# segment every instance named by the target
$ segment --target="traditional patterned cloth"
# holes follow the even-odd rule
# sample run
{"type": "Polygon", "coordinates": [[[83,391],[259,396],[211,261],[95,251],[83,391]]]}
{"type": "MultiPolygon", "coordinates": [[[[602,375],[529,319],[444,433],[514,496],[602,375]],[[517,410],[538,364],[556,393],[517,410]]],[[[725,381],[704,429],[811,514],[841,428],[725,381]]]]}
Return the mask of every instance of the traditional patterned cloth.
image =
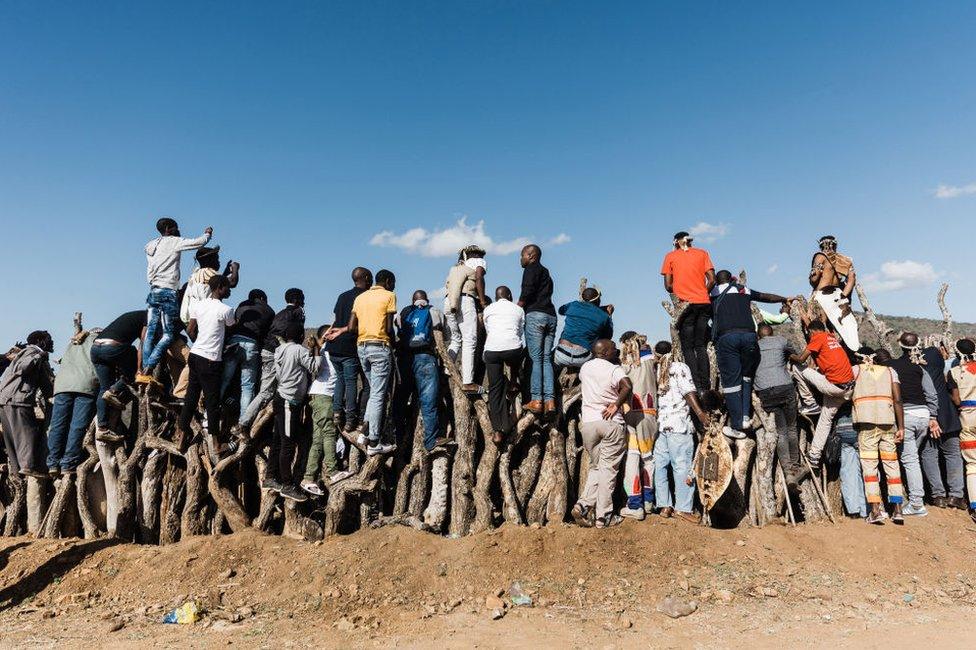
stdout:
{"type": "Polygon", "coordinates": [[[656,377],[653,356],[648,350],[635,365],[626,367],[628,376],[633,384],[633,393],[629,410],[624,416],[627,424],[628,440],[624,471],[624,488],[627,499],[627,508],[634,510],[642,509],[649,513],[654,509],[653,468],[653,451],[654,439],[657,433],[657,411],[655,407],[656,387],[656,377]]]}
{"type": "Polygon", "coordinates": [[[950,369],[949,387],[958,389],[960,400],[959,414],[962,427],[959,438],[960,450],[965,465],[966,485],[970,508],[976,510],[976,362],[966,362],[950,369]]]}
{"type": "Polygon", "coordinates": [[[903,502],[903,490],[895,437],[895,425],[875,425],[873,426],[862,426],[859,430],[859,451],[865,487],[866,500],[869,504],[882,503],[878,471],[879,457],[884,470],[887,484],[888,500],[890,504],[899,504],[903,502]]]}

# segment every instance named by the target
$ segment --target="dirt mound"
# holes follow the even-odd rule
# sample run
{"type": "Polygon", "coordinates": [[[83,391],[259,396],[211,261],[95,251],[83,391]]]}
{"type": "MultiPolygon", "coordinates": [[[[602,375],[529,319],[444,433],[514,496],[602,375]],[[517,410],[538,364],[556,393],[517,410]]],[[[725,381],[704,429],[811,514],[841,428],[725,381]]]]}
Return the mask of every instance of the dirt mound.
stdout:
{"type": "Polygon", "coordinates": [[[570,526],[510,527],[454,540],[392,526],[311,544],[253,533],[193,538],[167,546],[135,546],[106,541],[30,541],[24,538],[0,539],[0,645],[55,645],[163,645],[342,646],[428,645],[431,640],[450,647],[697,645],[712,646],[856,641],[870,646],[883,644],[879,623],[893,624],[903,640],[922,638],[936,627],[950,646],[976,631],[969,617],[976,600],[976,529],[964,512],[939,511],[903,526],[871,527],[859,521],[787,528],[716,530],[654,517],[606,531],[586,530],[570,526]],[[162,625],[163,613],[192,598],[207,612],[194,626],[162,625]],[[699,605],[692,615],[674,620],[656,609],[665,596],[699,605]],[[512,583],[517,581],[533,602],[531,607],[511,605],[512,583]]]}

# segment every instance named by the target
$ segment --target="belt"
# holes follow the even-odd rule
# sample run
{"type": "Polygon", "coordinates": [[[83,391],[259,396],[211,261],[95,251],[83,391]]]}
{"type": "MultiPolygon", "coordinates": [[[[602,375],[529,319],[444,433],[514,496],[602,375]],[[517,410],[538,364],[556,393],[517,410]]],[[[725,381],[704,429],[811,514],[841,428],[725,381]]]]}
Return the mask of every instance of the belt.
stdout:
{"type": "Polygon", "coordinates": [[[93,341],[93,346],[105,346],[109,345],[116,346],[122,346],[126,345],[125,343],[111,339],[104,338],[100,338],[93,341]]]}
{"type": "Polygon", "coordinates": [[[375,340],[369,340],[358,343],[359,346],[376,346],[389,347],[389,343],[383,341],[375,340]]]}
{"type": "Polygon", "coordinates": [[[857,383],[853,380],[845,383],[835,383],[833,384],[839,388],[846,389],[847,389],[851,388],[857,383]]]}
{"type": "Polygon", "coordinates": [[[575,353],[565,348],[561,344],[556,346],[558,350],[567,356],[574,359],[582,358],[591,355],[591,351],[583,349],[582,353],[575,353]]]}

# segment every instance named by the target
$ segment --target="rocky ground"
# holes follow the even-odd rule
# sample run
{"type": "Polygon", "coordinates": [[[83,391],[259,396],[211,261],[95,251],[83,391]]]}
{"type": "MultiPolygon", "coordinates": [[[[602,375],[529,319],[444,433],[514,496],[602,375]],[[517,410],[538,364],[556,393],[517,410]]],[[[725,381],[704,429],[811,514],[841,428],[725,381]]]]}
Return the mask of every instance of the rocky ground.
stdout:
{"type": "Polygon", "coordinates": [[[314,544],[256,534],[193,538],[165,548],[119,544],[108,541],[0,539],[0,647],[147,647],[234,645],[248,647],[448,647],[750,647],[843,644],[891,648],[938,642],[943,647],[973,647],[976,636],[976,525],[961,511],[933,511],[929,517],[877,528],[859,522],[759,529],[713,530],[658,516],[605,531],[566,526],[500,529],[454,541],[400,527],[379,528],[314,544]],[[194,625],[162,624],[164,613],[192,599],[205,612],[194,625]],[[516,582],[531,600],[531,605],[513,605],[516,582]]]}

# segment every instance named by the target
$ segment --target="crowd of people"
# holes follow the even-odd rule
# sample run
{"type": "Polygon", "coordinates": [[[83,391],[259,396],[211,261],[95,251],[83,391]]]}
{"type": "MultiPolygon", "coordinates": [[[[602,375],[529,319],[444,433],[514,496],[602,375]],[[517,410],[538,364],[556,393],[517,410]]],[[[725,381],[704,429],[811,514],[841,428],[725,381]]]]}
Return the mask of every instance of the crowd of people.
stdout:
{"type": "Polygon", "coordinates": [[[706,427],[720,421],[729,440],[752,436],[762,424],[754,411],[754,398],[776,423],[776,454],[790,491],[827,463],[838,463],[846,514],[879,525],[927,515],[927,505],[968,510],[976,520],[976,343],[964,337],[948,347],[910,332],[901,333],[899,357],[861,345],[850,299],[856,283],[853,261],[838,252],[836,238],[823,236],[810,266],[811,302],[809,308],[791,309],[798,298],[752,290],[726,270],[716,271],[707,251],[694,246],[690,233],[677,232],[661,268],[665,290],[675,298],[680,355],[669,340],[655,342],[631,330],[614,339],[613,309],[594,286],[582,289],[578,299],[555,308],[553,281],[539,246],[530,244],[521,250],[522,281],[517,298],[509,287],[497,286],[489,299],[486,251],[475,244],[464,248],[446,275],[443,311],[432,305],[426,290],[415,290],[409,305],[398,311],[395,273],[358,267],[351,272],[352,287],[336,297],[331,324],[307,331],[303,290],[290,288],[279,311],[272,309],[266,292],[255,288],[235,307],[226,302],[240,281],[240,265],[230,260],[221,270],[219,246],[210,247],[211,227],[195,238],[183,238],[174,219],[163,218],[145,249],[149,290],[145,308],[126,311],[104,327],[78,331],[68,342],[55,375],[49,362],[55,344],[46,330],[33,331],[7,354],[0,382],[0,421],[9,473],[45,479],[74,472],[83,458],[83,439],[93,419],[99,456],[129,442],[119,418],[141,385],[180,410],[177,435],[181,445],[201,434],[213,463],[235,452],[261,413],[271,404],[273,431],[265,488],[297,502],[320,496],[349,476],[345,438],[354,439],[369,456],[386,455],[409,441],[408,413],[418,410],[427,452],[446,451],[454,444],[444,416],[446,376],[455,368],[470,399],[487,399],[492,445],[507,445],[522,411],[541,419],[561,417],[559,373],[580,384],[579,433],[590,464],[584,489],[569,514],[580,526],[603,528],[652,513],[698,522],[693,455],[706,427]],[[776,329],[798,311],[806,344],[799,347],[776,329]],[[181,255],[193,251],[197,266],[185,284],[181,280],[181,255]],[[813,432],[804,459],[800,453],[803,420],[813,432]],[[719,382],[713,385],[709,346],[714,350],[719,382]],[[443,333],[447,355],[438,355],[436,331],[443,333]],[[764,311],[753,303],[779,304],[780,310],[764,311]]]}

